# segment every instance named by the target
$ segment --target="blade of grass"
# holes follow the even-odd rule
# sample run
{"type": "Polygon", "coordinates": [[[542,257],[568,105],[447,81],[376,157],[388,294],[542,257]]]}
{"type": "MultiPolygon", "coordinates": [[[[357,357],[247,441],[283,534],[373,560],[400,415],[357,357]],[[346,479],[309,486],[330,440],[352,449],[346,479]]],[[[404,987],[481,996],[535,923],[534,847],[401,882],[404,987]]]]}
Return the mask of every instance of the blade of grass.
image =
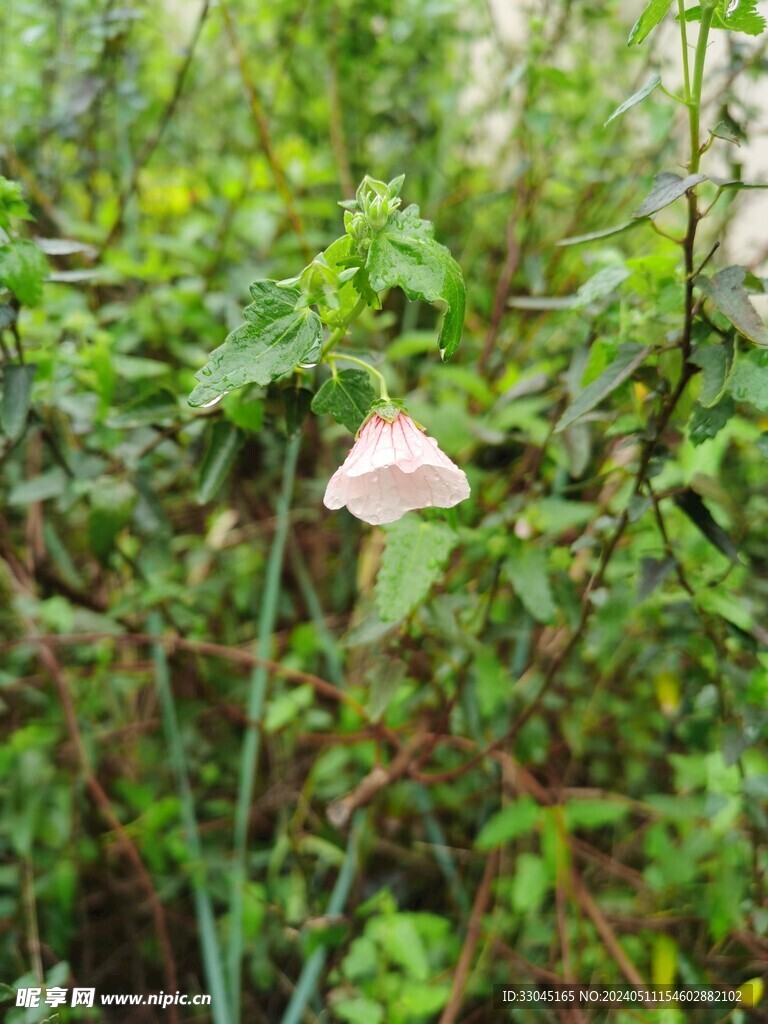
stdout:
{"type": "MultiPolygon", "coordinates": [[[[261,721],[266,689],[267,669],[258,665],[251,676],[247,708],[247,726],[241,752],[239,780],[234,827],[230,907],[230,928],[228,952],[229,980],[231,1003],[231,1024],[236,1024],[240,1019],[243,943],[243,891],[246,879],[246,860],[248,827],[260,741],[259,725],[261,721]]],[[[281,491],[276,510],[276,526],[267,562],[264,591],[261,597],[258,626],[258,656],[266,658],[270,654],[280,590],[282,565],[288,528],[296,465],[301,439],[298,433],[290,439],[286,450],[281,491]]]]}
{"type": "MultiPolygon", "coordinates": [[[[228,1024],[227,997],[223,963],[212,906],[205,879],[204,861],[194,805],[194,800],[171,686],[166,652],[159,642],[152,647],[152,659],[165,736],[170,752],[170,758],[180,800],[186,844],[190,860],[190,875],[200,936],[206,984],[211,996],[211,1008],[214,1024],[228,1024]]],[[[161,634],[161,620],[156,612],[149,619],[149,632],[157,635],[161,634]]]]}
{"type": "MultiPolygon", "coordinates": [[[[358,811],[353,818],[349,833],[344,861],[331,894],[326,910],[326,917],[342,913],[356,872],[359,839],[364,827],[365,811],[358,811]]],[[[321,947],[316,949],[305,963],[289,1004],[280,1024],[300,1024],[304,1011],[314,992],[327,955],[327,948],[321,947]]]]}

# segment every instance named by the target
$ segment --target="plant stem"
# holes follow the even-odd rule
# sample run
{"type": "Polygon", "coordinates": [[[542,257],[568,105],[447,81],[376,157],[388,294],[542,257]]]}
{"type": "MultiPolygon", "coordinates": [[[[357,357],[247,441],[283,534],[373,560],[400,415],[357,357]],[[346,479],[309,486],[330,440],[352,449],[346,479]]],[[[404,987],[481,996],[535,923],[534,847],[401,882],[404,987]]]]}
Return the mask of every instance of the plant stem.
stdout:
{"type": "MultiPolygon", "coordinates": [[[[701,158],[700,131],[700,112],[704,66],[706,57],[708,37],[714,10],[703,7],[695,54],[693,78],[690,89],[689,102],[690,156],[688,167],[691,174],[698,172],[701,158]]],[[[684,314],[684,326],[681,350],[684,365],[683,372],[691,351],[694,300],[693,293],[695,235],[700,217],[697,198],[692,190],[687,194],[688,208],[688,225],[683,245],[686,276],[684,314]]],[[[681,18],[681,33],[685,42],[685,21],[681,18]]]]}
{"type": "MultiPolygon", "coordinates": [[[[243,947],[243,891],[246,879],[246,860],[248,828],[260,742],[259,728],[265,698],[267,671],[263,665],[258,665],[251,678],[247,710],[247,727],[241,753],[239,781],[234,828],[231,895],[230,899],[229,982],[231,1002],[231,1023],[236,1024],[240,1020],[241,974],[243,947]]],[[[267,564],[264,591],[261,597],[258,630],[258,654],[265,659],[269,656],[277,613],[282,563],[288,529],[296,466],[301,440],[299,433],[289,441],[285,457],[282,487],[276,511],[276,528],[267,564]]]]}
{"type": "Polygon", "coordinates": [[[682,60],[684,80],[684,102],[689,105],[691,97],[688,47],[684,0],[678,0],[678,14],[681,34],[682,54],[682,60]]]}
{"type": "MultiPolygon", "coordinates": [[[[692,174],[698,172],[701,155],[701,150],[699,132],[700,112],[703,76],[709,33],[714,11],[702,6],[701,19],[694,60],[694,69],[689,98],[689,117],[691,152],[691,158],[689,164],[689,169],[692,174]]],[[[681,20],[683,38],[685,43],[685,21],[681,20]]]]}
{"type": "Polygon", "coordinates": [[[341,353],[336,353],[333,358],[336,359],[341,359],[359,366],[364,369],[377,378],[380,391],[380,397],[387,402],[389,398],[385,377],[379,371],[363,360],[356,357],[341,353]]]}
{"type": "Polygon", "coordinates": [[[154,612],[149,621],[149,632],[158,635],[158,642],[152,647],[152,658],[165,735],[171,757],[171,763],[179,796],[189,861],[190,879],[194,896],[206,982],[212,997],[212,1012],[214,1024],[227,1024],[227,1001],[224,968],[210,896],[207,888],[203,855],[183,744],[171,686],[166,653],[160,641],[161,623],[159,615],[154,612]]]}
{"type": "MultiPolygon", "coordinates": [[[[339,873],[326,909],[326,916],[330,917],[341,913],[346,903],[355,874],[359,839],[363,831],[364,819],[364,811],[358,811],[353,820],[349,834],[344,862],[339,873]]],[[[315,989],[317,980],[325,962],[327,949],[321,945],[305,963],[289,1004],[280,1024],[300,1024],[305,1009],[315,989]]]]}

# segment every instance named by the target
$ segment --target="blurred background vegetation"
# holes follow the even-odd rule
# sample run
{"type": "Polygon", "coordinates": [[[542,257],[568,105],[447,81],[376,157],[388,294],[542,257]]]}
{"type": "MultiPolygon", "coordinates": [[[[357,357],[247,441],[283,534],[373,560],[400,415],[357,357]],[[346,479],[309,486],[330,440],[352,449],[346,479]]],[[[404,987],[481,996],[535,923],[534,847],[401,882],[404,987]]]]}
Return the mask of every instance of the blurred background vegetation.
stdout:
{"type": "MultiPolygon", "coordinates": [[[[30,214],[5,192],[6,240],[38,240],[4,265],[0,483],[0,980],[9,985],[91,985],[100,992],[213,992],[214,1009],[168,1008],[168,1021],[377,1023],[493,1021],[492,984],[561,981],[738,984],[766,973],[768,918],[765,902],[768,692],[767,383],[755,399],[695,411],[696,378],[652,450],[647,481],[633,491],[638,454],[678,369],[684,286],[679,244],[685,209],[666,210],[660,235],[647,225],[579,247],[557,242],[628,221],[659,170],[680,170],[687,140],[684,112],[659,91],[605,128],[610,113],[648,78],[659,50],[625,48],[641,4],[532,2],[511,35],[480,0],[273,0],[268,4],[10,0],[0,14],[0,172],[20,186],[30,214]],[[405,172],[404,201],[418,203],[462,267],[469,292],[464,344],[450,365],[435,358],[436,310],[392,294],[381,315],[357,322],[356,341],[382,354],[391,389],[469,475],[473,499],[441,518],[454,532],[451,553],[417,573],[410,563],[376,583],[388,534],[321,507],[325,483],[350,446],[347,431],[304,412],[314,376],[234,393],[207,411],[187,407],[194,373],[240,318],[251,280],[289,277],[342,232],[339,206],[365,172],[386,180],[405,172]],[[620,343],[654,347],[655,356],[565,431],[552,430],[571,398],[612,365],[620,343]],[[240,748],[259,739],[251,796],[240,748]],[[245,852],[231,851],[239,812],[245,852]],[[299,445],[295,484],[285,453],[299,445]]],[[[705,128],[722,118],[745,145],[755,113],[734,96],[733,82],[763,70],[763,46],[748,39],[716,50],[705,128]]],[[[59,1020],[156,1021],[156,1010],[59,1009],[59,1020]]],[[[723,197],[701,232],[703,256],[750,192],[723,197]]],[[[714,312],[695,339],[734,342],[729,325],[714,312]]],[[[738,174],[742,151],[725,137],[715,140],[729,174],[738,174]]],[[[10,1007],[7,1020],[32,1023],[52,1014],[10,1007]]],[[[668,1009],[647,1015],[661,1023],[693,1018],[668,1009]]],[[[536,1020],[587,1020],[553,1008],[536,1020]]],[[[660,38],[676,46],[672,19],[660,38]]]]}

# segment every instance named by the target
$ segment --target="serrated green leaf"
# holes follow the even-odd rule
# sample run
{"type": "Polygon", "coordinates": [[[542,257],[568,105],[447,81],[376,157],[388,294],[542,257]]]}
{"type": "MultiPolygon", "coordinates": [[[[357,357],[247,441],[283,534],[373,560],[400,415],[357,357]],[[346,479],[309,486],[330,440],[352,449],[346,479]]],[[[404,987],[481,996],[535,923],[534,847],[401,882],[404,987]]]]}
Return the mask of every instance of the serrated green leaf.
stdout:
{"type": "Polygon", "coordinates": [[[520,836],[525,835],[535,830],[541,819],[542,811],[539,805],[529,797],[522,797],[491,817],[482,828],[475,841],[476,848],[485,851],[501,846],[520,836]]]}
{"type": "Polygon", "coordinates": [[[731,369],[733,350],[731,343],[725,342],[722,344],[699,348],[692,354],[690,361],[702,368],[702,385],[698,400],[699,405],[705,408],[710,408],[719,402],[725,392],[727,379],[731,369]]]}
{"type": "Polygon", "coordinates": [[[20,303],[27,306],[36,306],[42,297],[42,286],[49,269],[46,258],[35,243],[25,240],[15,240],[0,248],[0,282],[12,291],[20,303]]]}
{"type": "Polygon", "coordinates": [[[190,395],[189,404],[196,408],[216,400],[221,394],[251,383],[265,385],[294,369],[300,362],[311,362],[319,358],[322,341],[322,326],[319,316],[308,308],[298,310],[294,308],[300,297],[298,289],[278,287],[273,281],[257,281],[250,287],[254,302],[244,310],[246,322],[231,332],[223,344],[213,351],[208,362],[195,376],[200,382],[190,395]]]}
{"type": "Polygon", "coordinates": [[[242,444],[242,436],[236,427],[228,421],[218,421],[211,425],[206,451],[199,471],[197,494],[197,500],[201,505],[213,499],[225,480],[242,444]]]}
{"type": "Polygon", "coordinates": [[[427,595],[434,584],[440,577],[458,540],[456,533],[443,523],[423,520],[415,516],[406,516],[387,529],[387,541],[375,587],[375,600],[381,619],[386,622],[394,622],[406,617],[427,595]]]}
{"type": "Polygon", "coordinates": [[[653,73],[643,87],[628,98],[616,109],[604,123],[603,127],[607,127],[610,123],[622,115],[627,111],[644,100],[648,96],[661,84],[661,76],[657,73],[653,73]]]}
{"type": "Polygon", "coordinates": [[[694,283],[713,303],[738,331],[757,345],[768,346],[768,329],[750,300],[744,284],[748,271],[744,266],[730,266],[716,273],[711,279],[701,275],[696,276],[694,283]]]}
{"type": "Polygon", "coordinates": [[[371,286],[376,293],[395,286],[401,288],[411,300],[420,298],[430,302],[442,301],[447,305],[438,341],[441,357],[449,360],[458,346],[461,338],[465,306],[465,289],[461,270],[447,248],[434,240],[432,224],[420,218],[418,206],[411,205],[405,211],[393,213],[384,227],[373,236],[367,259],[366,268],[371,286]]]}
{"type": "Polygon", "coordinates": [[[12,218],[25,219],[33,219],[26,203],[23,198],[23,192],[20,184],[4,177],[0,176],[0,227],[4,229],[8,228],[12,218]]]}
{"type": "Polygon", "coordinates": [[[0,408],[0,426],[5,436],[11,440],[16,440],[24,430],[29,410],[31,390],[36,368],[35,364],[6,365],[3,372],[2,401],[0,408]]]}
{"type": "Polygon", "coordinates": [[[683,196],[689,189],[706,180],[706,176],[701,174],[691,174],[684,178],[671,172],[660,172],[655,178],[651,191],[633,213],[635,219],[646,218],[661,210],[683,196]]]}
{"type": "MultiPolygon", "coordinates": [[[[766,27],[766,22],[764,18],[757,10],[757,0],[720,0],[713,13],[711,27],[717,29],[741,32],[755,36],[760,35],[766,27]]],[[[685,11],[685,21],[690,22],[701,21],[701,6],[697,6],[685,11]]]]}
{"type": "Polygon", "coordinates": [[[551,623],[555,616],[555,608],[548,575],[548,561],[545,553],[525,545],[520,545],[517,551],[504,562],[504,570],[523,606],[535,620],[541,623],[551,623]]]}
{"type": "Polygon", "coordinates": [[[642,42],[653,29],[663,20],[672,4],[672,0],[650,0],[640,17],[631,30],[628,40],[628,46],[642,42]]]}
{"type": "Polygon", "coordinates": [[[598,378],[585,388],[566,409],[555,426],[555,431],[560,432],[593,408],[624,382],[647,357],[651,349],[632,343],[619,346],[615,359],[598,378]]]}
{"type": "Polygon", "coordinates": [[[739,358],[727,383],[727,389],[736,401],[751,403],[755,408],[762,412],[768,412],[768,351],[752,350],[739,358]]]}
{"type": "Polygon", "coordinates": [[[311,406],[313,412],[320,414],[327,413],[353,433],[356,433],[366,416],[376,396],[369,374],[362,370],[346,369],[325,382],[314,396],[311,406]]]}

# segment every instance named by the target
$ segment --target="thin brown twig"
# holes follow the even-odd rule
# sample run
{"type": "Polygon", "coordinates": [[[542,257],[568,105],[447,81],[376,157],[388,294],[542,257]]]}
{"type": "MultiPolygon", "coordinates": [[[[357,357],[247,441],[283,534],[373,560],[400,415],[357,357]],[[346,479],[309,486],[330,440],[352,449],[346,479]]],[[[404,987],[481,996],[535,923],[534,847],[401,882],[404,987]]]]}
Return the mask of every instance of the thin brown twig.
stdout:
{"type": "Polygon", "coordinates": [[[369,716],[365,709],[351,696],[331,683],[315,675],[291,668],[269,659],[264,659],[244,649],[205,642],[188,640],[175,635],[159,636],[141,633],[112,634],[106,631],[74,634],[51,634],[21,637],[0,644],[0,653],[28,643],[58,646],[76,646],[101,642],[107,640],[117,644],[140,645],[150,645],[159,643],[170,648],[232,661],[248,667],[263,666],[275,674],[302,684],[308,684],[323,696],[348,705],[368,722],[369,716]]]}
{"type": "MultiPolygon", "coordinates": [[[[38,655],[41,663],[54,682],[63,712],[70,741],[75,752],[79,769],[84,779],[87,791],[111,830],[115,833],[123,850],[133,866],[139,881],[146,894],[161,950],[165,974],[166,989],[171,992],[176,991],[178,974],[165,912],[137,846],[114,811],[109,797],[91,768],[69,688],[63,671],[52,646],[44,643],[40,645],[38,655]]],[[[179,1024],[178,1012],[175,1006],[170,1006],[172,1024],[179,1024]]]]}
{"type": "Polygon", "coordinates": [[[482,933],[482,919],[487,907],[491,894],[491,886],[498,871],[500,852],[495,850],[488,855],[481,881],[476,893],[469,920],[465,939],[454,974],[450,997],[439,1020],[439,1024],[453,1024],[461,1007],[464,991],[473,960],[475,949],[482,933]]]}
{"type": "Polygon", "coordinates": [[[629,984],[640,986],[645,984],[642,977],[619,942],[613,929],[591,894],[587,889],[578,873],[572,868],[574,893],[581,907],[592,922],[606,949],[629,984]]]}
{"type": "Polygon", "coordinates": [[[424,740],[424,733],[419,731],[401,748],[388,766],[376,765],[369,774],[364,777],[352,792],[332,802],[327,809],[327,817],[335,827],[342,828],[348,823],[354,811],[370,803],[379,792],[393,782],[407,775],[414,759],[424,740]]]}
{"type": "Polygon", "coordinates": [[[496,343],[503,317],[507,307],[512,280],[519,264],[521,252],[516,235],[519,208],[521,204],[521,193],[517,193],[512,211],[508,219],[506,230],[506,255],[499,277],[494,297],[494,302],[491,320],[482,351],[478,360],[477,373],[482,375],[496,343]]]}

